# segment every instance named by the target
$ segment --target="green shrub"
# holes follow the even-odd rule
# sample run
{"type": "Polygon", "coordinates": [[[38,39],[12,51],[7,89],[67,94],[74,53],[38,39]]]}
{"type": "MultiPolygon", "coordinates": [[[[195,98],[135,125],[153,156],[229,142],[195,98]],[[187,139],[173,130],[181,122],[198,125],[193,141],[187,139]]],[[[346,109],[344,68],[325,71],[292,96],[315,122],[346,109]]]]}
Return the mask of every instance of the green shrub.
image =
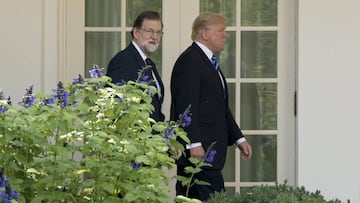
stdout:
{"type": "Polygon", "coordinates": [[[64,84],[60,82],[52,95],[41,93],[34,94],[32,86],[28,88],[19,106],[11,105],[11,100],[0,94],[0,168],[11,181],[8,185],[14,190],[20,194],[19,202],[149,202],[167,202],[170,198],[169,179],[161,167],[171,168],[175,160],[168,155],[176,155],[178,150],[183,151],[182,144],[177,141],[177,137],[187,140],[186,134],[180,127],[182,120],[176,121],[157,122],[150,118],[150,114],[154,109],[151,103],[156,88],[149,85],[149,81],[143,81],[140,72],[138,81],[129,81],[124,84],[112,84],[110,78],[101,75],[102,70],[96,67],[92,70],[92,78],[85,79],[80,76],[71,83],[64,84]]]}
{"type": "Polygon", "coordinates": [[[237,193],[231,197],[224,192],[213,194],[208,202],[209,203],[341,203],[339,199],[327,200],[321,195],[320,191],[312,192],[306,191],[304,187],[294,187],[287,185],[286,180],[283,184],[267,185],[255,186],[251,188],[249,192],[245,193],[237,193]]]}

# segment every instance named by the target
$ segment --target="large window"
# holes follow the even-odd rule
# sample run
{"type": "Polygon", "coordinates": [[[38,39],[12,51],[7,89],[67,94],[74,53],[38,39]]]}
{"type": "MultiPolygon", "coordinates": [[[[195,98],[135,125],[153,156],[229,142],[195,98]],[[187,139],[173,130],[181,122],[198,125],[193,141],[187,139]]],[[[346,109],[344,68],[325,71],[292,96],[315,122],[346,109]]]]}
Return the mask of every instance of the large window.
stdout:
{"type": "Polygon", "coordinates": [[[238,151],[233,148],[229,148],[226,164],[223,170],[224,177],[226,182],[227,189],[230,193],[246,187],[252,184],[248,183],[264,183],[277,181],[277,102],[278,98],[277,81],[278,76],[277,57],[278,50],[277,49],[278,40],[277,35],[278,26],[277,22],[278,10],[278,0],[243,0],[239,1],[233,0],[226,1],[200,0],[200,12],[215,12],[226,16],[228,28],[228,37],[225,50],[221,52],[219,57],[220,63],[220,68],[223,70],[228,82],[231,108],[233,114],[237,116],[237,120],[247,139],[253,148],[253,158],[249,161],[239,161],[238,151]]]}
{"type": "MultiPolygon", "coordinates": [[[[145,10],[154,10],[162,14],[162,0],[154,0],[150,3],[146,1],[136,0],[109,0],[105,1],[101,0],[85,0],[85,75],[88,75],[88,70],[92,68],[93,63],[103,67],[106,69],[109,62],[112,57],[131,42],[131,31],[133,22],[139,13],[145,10]]],[[[161,64],[162,48],[160,44],[159,49],[152,58],[161,74],[161,64]]]]}

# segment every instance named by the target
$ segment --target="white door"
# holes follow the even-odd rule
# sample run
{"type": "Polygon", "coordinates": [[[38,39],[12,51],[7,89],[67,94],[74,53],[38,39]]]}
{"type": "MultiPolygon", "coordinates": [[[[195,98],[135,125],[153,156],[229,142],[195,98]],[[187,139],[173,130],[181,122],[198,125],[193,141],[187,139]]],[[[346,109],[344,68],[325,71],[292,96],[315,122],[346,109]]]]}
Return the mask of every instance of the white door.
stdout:
{"type": "Polygon", "coordinates": [[[236,120],[246,137],[253,147],[253,156],[251,161],[240,161],[238,150],[233,147],[229,147],[226,164],[223,172],[228,193],[242,192],[254,185],[287,181],[291,185],[296,185],[296,178],[295,100],[295,32],[296,0],[154,0],[150,1],[130,0],[67,0],[64,13],[66,14],[66,34],[64,79],[69,81],[80,73],[84,76],[94,63],[106,68],[108,62],[114,54],[128,45],[131,39],[130,34],[132,23],[137,14],[144,10],[152,9],[158,11],[162,15],[164,26],[164,34],[160,48],[154,57],[158,68],[162,75],[165,87],[165,102],[162,110],[168,117],[170,106],[170,78],[173,64],[178,56],[191,42],[190,36],[192,22],[200,12],[210,11],[219,13],[227,17],[228,37],[225,49],[219,56],[220,67],[226,76],[229,89],[230,106],[236,120]]]}

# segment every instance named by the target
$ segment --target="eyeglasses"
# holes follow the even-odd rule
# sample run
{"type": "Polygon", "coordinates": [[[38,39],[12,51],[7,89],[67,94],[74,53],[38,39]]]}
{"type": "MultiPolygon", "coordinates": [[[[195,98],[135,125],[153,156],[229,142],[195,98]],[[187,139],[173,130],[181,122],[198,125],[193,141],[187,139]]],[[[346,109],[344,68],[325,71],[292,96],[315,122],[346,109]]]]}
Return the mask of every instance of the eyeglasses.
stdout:
{"type": "Polygon", "coordinates": [[[164,33],[161,31],[156,31],[152,29],[151,28],[147,29],[142,28],[141,30],[142,30],[149,35],[155,35],[155,34],[159,36],[163,36],[164,33]]]}

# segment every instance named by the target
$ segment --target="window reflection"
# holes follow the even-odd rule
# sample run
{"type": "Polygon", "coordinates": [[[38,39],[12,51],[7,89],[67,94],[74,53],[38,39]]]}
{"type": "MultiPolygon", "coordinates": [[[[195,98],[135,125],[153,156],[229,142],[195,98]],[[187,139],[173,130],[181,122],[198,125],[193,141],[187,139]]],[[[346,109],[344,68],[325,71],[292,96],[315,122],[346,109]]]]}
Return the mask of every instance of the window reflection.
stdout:
{"type": "Polygon", "coordinates": [[[120,13],[121,9],[121,0],[106,0],[108,1],[100,0],[86,0],[85,3],[85,26],[88,27],[119,27],[121,22],[121,17],[120,13]]]}
{"type": "Polygon", "coordinates": [[[120,50],[121,34],[118,32],[85,32],[85,45],[86,43],[85,52],[85,77],[89,77],[89,71],[94,63],[100,66],[105,68],[104,73],[106,72],[107,66],[111,58],[120,50]]]}
{"type": "MultiPolygon", "coordinates": [[[[131,28],[136,17],[144,10],[154,10],[162,14],[162,0],[141,1],[139,0],[85,0],[85,27],[109,27],[124,28],[125,26],[120,18],[125,17],[126,27],[131,28]],[[121,7],[123,1],[126,1],[126,15],[121,15],[122,8],[121,7]]],[[[111,58],[131,42],[131,36],[130,32],[123,33],[119,32],[87,32],[85,34],[85,76],[89,77],[88,71],[94,63],[105,68],[105,73],[108,64],[111,58]],[[123,41],[123,48],[121,45],[121,37],[125,35],[125,44],[123,41]]],[[[153,60],[157,65],[160,75],[162,71],[162,45],[160,44],[157,52],[152,57],[153,60]]]]}
{"type": "Polygon", "coordinates": [[[277,179],[277,144],[276,140],[277,136],[275,135],[252,135],[247,137],[247,139],[252,145],[253,152],[252,157],[249,161],[241,161],[240,164],[240,172],[241,170],[240,179],[241,182],[275,182],[277,179]]]}
{"type": "Polygon", "coordinates": [[[236,111],[235,102],[236,94],[235,87],[235,83],[227,83],[228,93],[229,106],[231,111],[234,116],[235,116],[236,111]]]}
{"type": "Polygon", "coordinates": [[[218,58],[219,58],[219,63],[221,70],[226,78],[235,78],[236,56],[236,32],[232,31],[229,31],[227,32],[228,36],[225,42],[225,47],[223,51],[221,51],[218,58]]]}
{"type": "Polygon", "coordinates": [[[234,187],[225,187],[225,191],[228,196],[230,197],[235,195],[236,194],[235,189],[234,187]]]}
{"type": "Polygon", "coordinates": [[[273,31],[242,31],[241,34],[241,78],[277,78],[277,32],[273,31]]]}
{"type": "Polygon", "coordinates": [[[234,165],[235,161],[235,154],[236,152],[235,147],[228,147],[227,152],[226,161],[224,167],[222,171],[223,177],[225,182],[235,182],[235,169],[234,165]]]}
{"type": "Polygon", "coordinates": [[[126,26],[131,27],[133,26],[133,23],[136,17],[142,12],[146,10],[150,10],[157,11],[162,17],[162,0],[145,0],[147,1],[141,0],[127,0],[126,3],[126,26]]]}
{"type": "Polygon", "coordinates": [[[274,83],[245,83],[241,85],[241,101],[240,105],[241,111],[241,123],[240,125],[242,130],[277,130],[277,85],[274,83]]]}
{"type": "Polygon", "coordinates": [[[226,17],[228,26],[235,26],[236,24],[236,0],[225,0],[227,1],[221,0],[200,0],[200,12],[211,12],[218,13],[226,17]]]}
{"type": "Polygon", "coordinates": [[[278,4],[278,0],[241,0],[241,25],[244,26],[276,26],[277,24],[277,16],[278,4]]]}

